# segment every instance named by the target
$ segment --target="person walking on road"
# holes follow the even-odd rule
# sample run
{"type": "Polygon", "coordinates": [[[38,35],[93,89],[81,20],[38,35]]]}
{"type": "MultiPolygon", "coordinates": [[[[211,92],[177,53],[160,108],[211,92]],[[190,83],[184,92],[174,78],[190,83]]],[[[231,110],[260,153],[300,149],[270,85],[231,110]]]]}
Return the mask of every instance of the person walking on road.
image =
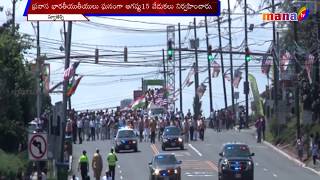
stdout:
{"type": "Polygon", "coordinates": [[[118,160],[116,154],[114,152],[113,147],[107,157],[107,158],[109,169],[110,174],[111,172],[112,180],[115,180],[115,173],[116,163],[118,160]]]}
{"type": "Polygon", "coordinates": [[[79,144],[82,144],[83,136],[83,121],[81,116],[77,121],[77,128],[78,134],[79,144]]]}
{"type": "Polygon", "coordinates": [[[319,156],[318,149],[319,151],[319,148],[317,144],[313,144],[312,151],[312,152],[313,165],[316,165],[316,162],[319,156]]]}
{"type": "Polygon", "coordinates": [[[257,133],[257,143],[261,143],[261,135],[262,127],[261,118],[258,118],[256,121],[255,125],[257,133]]]}
{"type": "Polygon", "coordinates": [[[94,176],[96,180],[100,180],[101,176],[101,174],[103,167],[103,163],[101,155],[99,153],[99,149],[97,149],[96,152],[93,157],[92,162],[92,167],[94,174],[94,176]]]}
{"type": "Polygon", "coordinates": [[[139,128],[138,126],[139,130],[139,139],[141,143],[143,139],[144,125],[144,124],[143,120],[140,116],[138,124],[139,128]]]}
{"type": "Polygon", "coordinates": [[[89,168],[89,160],[87,154],[86,156],[86,151],[84,150],[82,155],[80,156],[79,161],[78,168],[78,172],[80,169],[82,180],[86,180],[87,176],[88,176],[89,168]]]}
{"type": "Polygon", "coordinates": [[[156,132],[157,123],[153,118],[150,123],[151,138],[151,143],[154,144],[155,144],[156,132]]]}
{"type": "Polygon", "coordinates": [[[190,140],[193,141],[194,137],[193,138],[194,134],[194,127],[195,129],[194,125],[194,121],[192,118],[190,121],[190,129],[189,127],[190,135],[190,140]]]}
{"type": "Polygon", "coordinates": [[[187,119],[187,116],[185,120],[184,119],[183,129],[183,133],[185,138],[185,142],[188,143],[189,141],[189,130],[190,128],[189,119],[187,119]]]}

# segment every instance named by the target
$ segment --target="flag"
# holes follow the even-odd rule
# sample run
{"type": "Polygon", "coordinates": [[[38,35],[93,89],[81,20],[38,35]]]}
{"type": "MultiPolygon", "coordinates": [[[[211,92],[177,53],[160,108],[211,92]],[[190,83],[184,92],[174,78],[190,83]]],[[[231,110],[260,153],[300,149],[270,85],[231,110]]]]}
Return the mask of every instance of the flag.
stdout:
{"type": "Polygon", "coordinates": [[[67,96],[69,96],[69,97],[74,94],[80,82],[80,80],[81,80],[83,76],[80,76],[77,80],[73,79],[71,84],[69,84],[68,91],[67,92],[67,96]]]}
{"type": "Polygon", "coordinates": [[[224,78],[228,81],[231,81],[231,77],[227,74],[224,74],[224,78]]]}
{"type": "Polygon", "coordinates": [[[242,72],[241,71],[237,69],[238,70],[235,70],[233,82],[233,86],[236,88],[238,88],[240,82],[242,78],[241,75],[242,77],[242,72]]]}
{"type": "Polygon", "coordinates": [[[212,74],[212,78],[218,77],[219,75],[221,66],[215,61],[213,61],[212,65],[213,69],[212,74]]]}
{"type": "Polygon", "coordinates": [[[192,76],[193,78],[194,72],[194,67],[192,67],[189,72],[183,84],[184,84],[184,86],[190,87],[193,83],[192,76]]]}
{"type": "Polygon", "coordinates": [[[197,94],[199,97],[199,99],[201,99],[203,95],[206,90],[206,85],[205,87],[204,83],[200,83],[202,84],[197,88],[197,94]]]}
{"type": "Polygon", "coordinates": [[[311,53],[307,58],[307,60],[305,62],[305,68],[308,76],[309,82],[310,83],[312,83],[312,79],[311,75],[312,67],[314,63],[315,58],[311,53]]]}
{"type": "Polygon", "coordinates": [[[75,75],[76,68],[79,66],[80,62],[79,61],[74,63],[73,62],[72,66],[68,67],[70,68],[65,69],[64,74],[64,79],[65,81],[70,79],[71,77],[75,75]]]}
{"type": "Polygon", "coordinates": [[[145,105],[146,101],[145,100],[145,96],[139,96],[141,97],[137,98],[138,99],[134,101],[130,106],[131,109],[136,109],[143,108],[145,105]]]}
{"type": "Polygon", "coordinates": [[[280,64],[280,68],[282,72],[287,70],[287,68],[289,64],[291,58],[292,58],[291,54],[287,51],[281,56],[280,64]]]}

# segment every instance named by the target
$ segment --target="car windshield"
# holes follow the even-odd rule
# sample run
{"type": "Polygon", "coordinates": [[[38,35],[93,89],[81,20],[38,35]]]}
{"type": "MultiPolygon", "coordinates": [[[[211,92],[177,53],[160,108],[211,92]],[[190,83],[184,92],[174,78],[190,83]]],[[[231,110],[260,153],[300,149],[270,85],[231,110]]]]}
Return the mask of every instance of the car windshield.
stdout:
{"type": "Polygon", "coordinates": [[[175,127],[169,127],[171,128],[166,128],[164,132],[164,135],[167,135],[172,136],[170,135],[175,136],[180,135],[180,129],[175,127]]]}
{"type": "Polygon", "coordinates": [[[131,130],[122,130],[118,132],[118,136],[116,137],[121,138],[130,138],[135,137],[135,135],[133,131],[131,130]]]}
{"type": "Polygon", "coordinates": [[[157,155],[154,160],[154,164],[157,165],[169,165],[176,164],[177,160],[175,156],[173,155],[157,155]]]}
{"type": "Polygon", "coordinates": [[[229,157],[248,157],[250,156],[250,152],[248,146],[244,145],[229,145],[224,148],[224,156],[229,157]]]}

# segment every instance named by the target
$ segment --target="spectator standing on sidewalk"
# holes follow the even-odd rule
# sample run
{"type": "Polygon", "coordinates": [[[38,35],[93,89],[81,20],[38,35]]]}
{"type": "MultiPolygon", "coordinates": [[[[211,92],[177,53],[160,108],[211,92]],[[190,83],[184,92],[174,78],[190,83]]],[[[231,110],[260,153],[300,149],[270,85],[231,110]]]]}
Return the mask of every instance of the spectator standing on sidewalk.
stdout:
{"type": "Polygon", "coordinates": [[[316,165],[316,162],[319,157],[319,152],[318,154],[319,148],[317,144],[313,144],[312,151],[313,165],[316,165]]]}
{"type": "Polygon", "coordinates": [[[303,162],[303,153],[304,145],[302,139],[303,138],[298,138],[297,141],[297,146],[298,156],[300,161],[303,162]]]}
{"type": "Polygon", "coordinates": [[[261,118],[258,118],[256,121],[255,125],[257,133],[257,143],[261,143],[261,139],[262,127],[261,118]]]}

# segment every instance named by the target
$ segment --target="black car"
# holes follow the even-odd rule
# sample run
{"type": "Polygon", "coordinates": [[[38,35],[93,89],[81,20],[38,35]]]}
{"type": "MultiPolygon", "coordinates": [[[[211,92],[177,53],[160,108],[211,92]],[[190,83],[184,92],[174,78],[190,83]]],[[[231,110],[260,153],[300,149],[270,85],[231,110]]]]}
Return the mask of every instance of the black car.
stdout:
{"type": "Polygon", "coordinates": [[[115,138],[115,152],[117,152],[117,153],[121,150],[131,150],[133,149],[136,153],[138,150],[138,142],[137,137],[135,133],[132,129],[128,129],[124,128],[126,129],[119,129],[115,138]]]}
{"type": "Polygon", "coordinates": [[[255,154],[250,152],[248,145],[239,143],[228,143],[223,146],[222,151],[223,152],[219,153],[220,157],[218,166],[219,172],[218,171],[219,176],[219,180],[234,180],[232,179],[241,180],[253,180],[254,178],[254,163],[252,157],[255,154]]]}
{"type": "Polygon", "coordinates": [[[182,164],[182,161],[178,161],[175,156],[174,154],[166,154],[162,153],[155,156],[154,156],[152,160],[149,164],[149,168],[150,172],[149,180],[181,180],[181,169],[180,165],[182,164]]]}
{"type": "Polygon", "coordinates": [[[180,129],[174,126],[170,126],[165,128],[161,139],[162,143],[162,150],[166,151],[166,148],[180,148],[182,151],[184,148],[184,143],[183,138],[182,138],[180,129]]]}

